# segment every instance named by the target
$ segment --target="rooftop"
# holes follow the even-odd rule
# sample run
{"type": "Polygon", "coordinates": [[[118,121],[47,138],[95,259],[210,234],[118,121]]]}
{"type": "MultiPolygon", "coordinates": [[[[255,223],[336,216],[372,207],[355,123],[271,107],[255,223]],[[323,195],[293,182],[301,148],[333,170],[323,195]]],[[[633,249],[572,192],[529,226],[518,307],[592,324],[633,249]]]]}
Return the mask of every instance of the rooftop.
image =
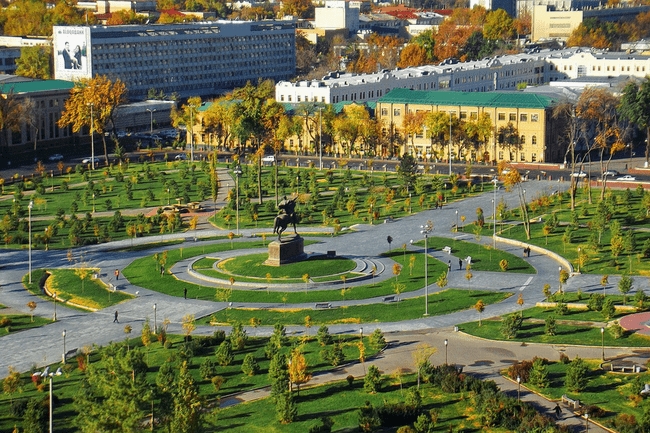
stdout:
{"type": "Polygon", "coordinates": [[[498,107],[540,109],[544,109],[553,105],[554,100],[549,97],[530,93],[508,92],[486,92],[488,93],[474,92],[434,91],[417,91],[399,88],[392,90],[383,97],[379,99],[378,103],[403,103],[428,105],[461,106],[498,107]]]}
{"type": "Polygon", "coordinates": [[[69,81],[57,80],[43,80],[39,81],[32,81],[0,84],[0,93],[6,94],[12,92],[15,94],[29,93],[50,91],[59,90],[68,90],[74,88],[74,83],[69,81]]]}

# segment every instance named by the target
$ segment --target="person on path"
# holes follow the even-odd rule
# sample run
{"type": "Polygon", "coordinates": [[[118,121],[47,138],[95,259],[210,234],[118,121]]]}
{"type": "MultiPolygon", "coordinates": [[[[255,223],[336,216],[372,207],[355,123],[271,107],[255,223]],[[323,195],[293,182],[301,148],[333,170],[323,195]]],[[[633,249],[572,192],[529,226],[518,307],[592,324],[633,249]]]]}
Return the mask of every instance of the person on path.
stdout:
{"type": "Polygon", "coordinates": [[[452,271],[451,270],[451,262],[449,259],[448,264],[448,272],[452,271]]]}
{"type": "Polygon", "coordinates": [[[117,268],[115,271],[115,277],[116,281],[119,280],[119,271],[117,268]]]}
{"type": "Polygon", "coordinates": [[[561,419],[562,410],[558,403],[556,404],[554,411],[558,420],[561,419]]]}
{"type": "Polygon", "coordinates": [[[184,299],[187,299],[187,289],[188,288],[184,287],[184,299]]]}
{"type": "Polygon", "coordinates": [[[462,264],[463,262],[461,258],[459,258],[458,261],[459,266],[459,270],[462,270],[462,264]]]}
{"type": "Polygon", "coordinates": [[[118,311],[116,310],[114,314],[114,319],[113,323],[119,323],[118,318],[118,311]]]}
{"type": "Polygon", "coordinates": [[[164,270],[164,265],[161,265],[161,277],[164,276],[165,268],[164,270]]]}

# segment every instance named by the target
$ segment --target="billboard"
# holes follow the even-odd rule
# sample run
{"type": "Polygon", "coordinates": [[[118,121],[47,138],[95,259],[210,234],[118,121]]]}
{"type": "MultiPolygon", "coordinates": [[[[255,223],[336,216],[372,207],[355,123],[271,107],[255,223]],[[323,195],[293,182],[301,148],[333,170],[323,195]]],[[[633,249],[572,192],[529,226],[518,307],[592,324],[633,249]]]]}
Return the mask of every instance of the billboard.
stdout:
{"type": "Polygon", "coordinates": [[[72,80],[80,78],[91,78],[92,74],[90,46],[90,27],[59,26],[53,28],[54,41],[53,39],[55,63],[55,79],[72,80]]]}

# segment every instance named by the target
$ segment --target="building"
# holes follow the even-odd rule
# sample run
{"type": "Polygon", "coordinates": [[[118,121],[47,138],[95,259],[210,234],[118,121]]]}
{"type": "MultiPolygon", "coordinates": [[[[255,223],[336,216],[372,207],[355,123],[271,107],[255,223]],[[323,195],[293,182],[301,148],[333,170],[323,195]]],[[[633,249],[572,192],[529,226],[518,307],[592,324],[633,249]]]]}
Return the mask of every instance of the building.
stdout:
{"type": "Polygon", "coordinates": [[[331,30],[345,28],[353,34],[359,30],[359,19],[360,11],[359,7],[355,7],[345,0],[329,0],[325,2],[325,6],[315,8],[315,14],[314,27],[326,30],[331,30]]]}
{"type": "Polygon", "coordinates": [[[3,132],[4,136],[0,141],[0,160],[6,163],[10,161],[31,160],[35,157],[42,158],[48,154],[53,148],[76,143],[81,134],[73,134],[70,126],[59,128],[57,124],[64,109],[64,105],[70,94],[70,89],[74,86],[73,82],[58,80],[37,80],[32,81],[12,82],[0,83],[0,98],[13,98],[20,107],[22,112],[20,117],[21,121],[16,130],[6,127],[3,132]]]}
{"type": "Polygon", "coordinates": [[[118,78],[125,83],[131,100],[142,100],[146,98],[148,90],[152,88],[167,94],[177,93],[182,97],[198,96],[207,97],[221,94],[259,79],[286,80],[295,74],[295,27],[293,21],[270,21],[252,22],[217,21],[197,23],[152,25],[98,26],[54,26],[53,37],[56,78],[69,81],[101,75],[118,78]]]}
{"type": "Polygon", "coordinates": [[[562,41],[566,41],[574,30],[587,18],[597,18],[602,21],[613,21],[630,20],[636,17],[640,13],[650,11],[650,6],[634,6],[624,3],[617,7],[603,7],[579,9],[574,7],[570,8],[563,8],[542,4],[536,4],[530,8],[532,15],[532,27],[531,40],[534,42],[541,40],[554,39],[562,41]]]}
{"type": "Polygon", "coordinates": [[[569,79],[588,77],[604,77],[627,76],[645,78],[650,72],[650,55],[621,52],[611,52],[597,49],[576,47],[568,49],[549,52],[545,59],[554,65],[557,71],[569,79]]]}
{"type": "MultiPolygon", "coordinates": [[[[388,128],[400,133],[404,117],[408,112],[445,112],[465,122],[475,120],[484,114],[488,115],[492,122],[492,134],[485,143],[466,143],[452,142],[451,147],[452,158],[460,160],[526,162],[538,163],[562,161],[565,149],[559,137],[560,121],[552,117],[553,98],[529,93],[513,92],[496,92],[488,93],[417,91],[406,89],[394,89],[378,100],[375,113],[389,133],[388,128]],[[512,125],[519,139],[519,145],[507,145],[500,128],[512,125]]],[[[449,148],[446,141],[442,142],[434,139],[425,127],[421,134],[417,134],[413,139],[415,150],[410,147],[410,139],[404,139],[406,143],[400,153],[415,153],[419,158],[429,155],[430,159],[449,159],[449,148]]]]}
{"type": "Polygon", "coordinates": [[[450,61],[437,65],[429,65],[392,70],[386,70],[371,74],[357,74],[332,72],[320,80],[292,82],[282,81],[276,84],[276,100],[285,103],[315,102],[334,103],[350,101],[362,102],[376,101],[393,89],[400,88],[416,90],[447,90],[467,92],[485,92],[501,90],[515,90],[522,84],[537,85],[564,78],[546,58],[547,52],[538,53],[509,55],[469,62],[458,62],[450,61]]]}
{"type": "Polygon", "coordinates": [[[134,131],[145,129],[147,130],[167,126],[171,124],[171,112],[176,106],[175,101],[157,100],[147,100],[118,106],[115,112],[115,128],[119,130],[134,131]]]}

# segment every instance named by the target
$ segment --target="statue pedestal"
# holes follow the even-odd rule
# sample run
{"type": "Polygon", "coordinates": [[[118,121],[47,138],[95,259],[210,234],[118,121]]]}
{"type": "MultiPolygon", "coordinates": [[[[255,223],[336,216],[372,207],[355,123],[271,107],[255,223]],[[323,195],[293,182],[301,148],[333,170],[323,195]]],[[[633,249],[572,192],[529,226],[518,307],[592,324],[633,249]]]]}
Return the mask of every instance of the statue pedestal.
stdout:
{"type": "Polygon", "coordinates": [[[282,241],[272,241],[269,245],[269,258],[264,263],[265,265],[274,266],[279,266],[290,263],[304,260],[305,256],[304,249],[304,240],[298,234],[290,237],[288,236],[282,239],[282,241]]]}

